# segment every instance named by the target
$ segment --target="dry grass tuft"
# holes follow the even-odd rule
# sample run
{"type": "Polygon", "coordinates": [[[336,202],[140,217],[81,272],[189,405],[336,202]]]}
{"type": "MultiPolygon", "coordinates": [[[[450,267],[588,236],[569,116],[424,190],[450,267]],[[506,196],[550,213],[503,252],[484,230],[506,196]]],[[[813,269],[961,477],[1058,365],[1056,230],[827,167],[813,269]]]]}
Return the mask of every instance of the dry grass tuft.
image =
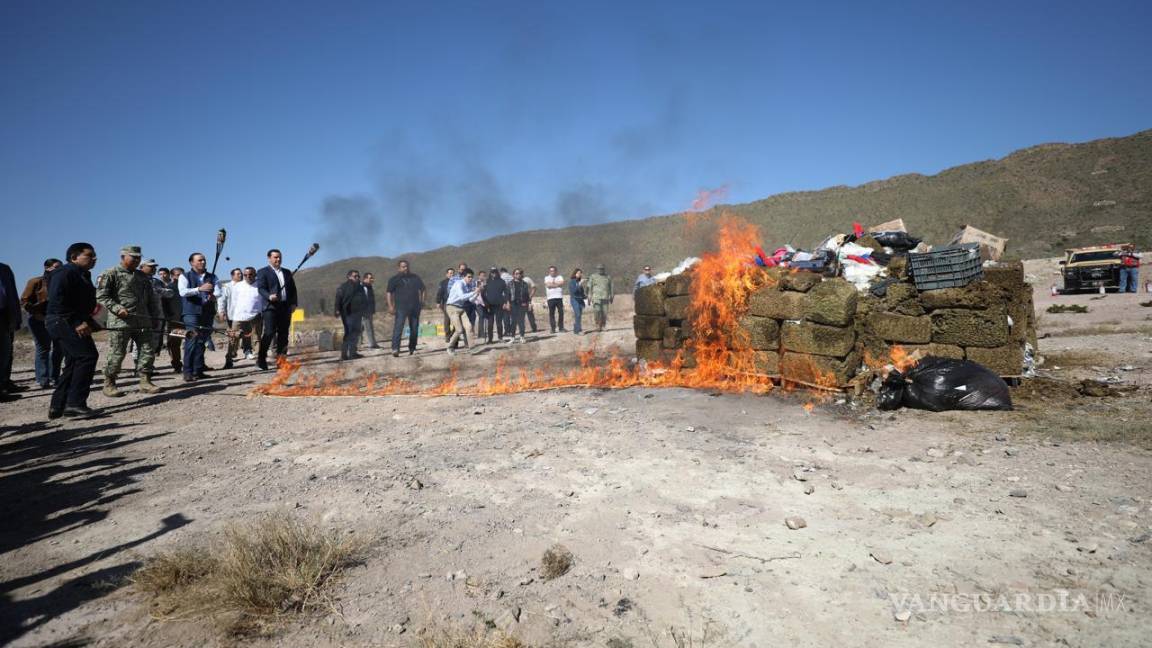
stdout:
{"type": "Polygon", "coordinates": [[[150,594],[159,594],[187,587],[207,576],[213,568],[214,560],[204,548],[181,548],[171,552],[159,554],[151,559],[133,575],[131,580],[138,590],[150,594]]]}
{"type": "Polygon", "coordinates": [[[187,547],[160,554],[147,561],[132,579],[138,590],[154,597],[154,616],[161,618],[204,616],[230,618],[233,631],[260,618],[329,607],[331,602],[323,590],[342,570],[357,563],[365,544],[342,534],[328,531],[285,515],[270,515],[248,523],[238,523],[228,528],[220,540],[206,547],[187,547]]]}
{"type": "Polygon", "coordinates": [[[1075,304],[1051,304],[1046,310],[1047,313],[1059,314],[1062,313],[1088,313],[1089,311],[1087,306],[1075,304]]]}
{"type": "Polygon", "coordinates": [[[471,631],[440,629],[430,629],[417,638],[414,645],[418,648],[530,648],[530,646],[517,638],[498,632],[488,632],[482,629],[471,631]]]}
{"type": "Polygon", "coordinates": [[[546,580],[551,580],[564,575],[570,570],[574,562],[574,556],[564,545],[556,544],[549,548],[543,555],[541,563],[541,571],[542,577],[546,580]]]}

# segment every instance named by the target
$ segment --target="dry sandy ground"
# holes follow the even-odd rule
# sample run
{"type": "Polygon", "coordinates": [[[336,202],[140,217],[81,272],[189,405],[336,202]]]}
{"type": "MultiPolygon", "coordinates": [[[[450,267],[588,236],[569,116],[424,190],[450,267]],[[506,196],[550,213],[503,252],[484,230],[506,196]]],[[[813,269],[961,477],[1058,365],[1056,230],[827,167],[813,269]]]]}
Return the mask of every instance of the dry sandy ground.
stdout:
{"type": "MultiPolygon", "coordinates": [[[[1120,379],[1147,385],[1152,368],[1152,338],[1139,331],[1151,310],[1113,296],[1090,303],[1131,332],[1064,336],[1070,327],[1046,316],[1048,366],[1090,353],[1090,362],[1056,370],[1016,391],[1017,411],[997,413],[878,412],[864,405],[827,401],[806,413],[809,394],[722,395],[684,390],[571,391],[483,398],[248,398],[249,390],[268,375],[252,373],[250,363],[187,387],[164,375],[165,394],[149,397],[135,392],[113,403],[96,392],[91,402],[111,415],[91,423],[45,421],[45,392],[0,407],[0,552],[0,642],[18,646],[196,646],[229,644],[208,621],[152,621],[146,602],[124,579],[147,555],[216,534],[227,524],[266,511],[288,511],[377,541],[368,558],[335,587],[337,613],[289,621],[274,637],[244,642],[270,646],[409,646],[424,628],[494,625],[537,645],[602,646],[1146,646],[1152,626],[1152,479],[1149,390],[1108,398],[1078,398],[1069,380],[1130,365],[1120,379]],[[538,572],[541,554],[556,542],[570,548],[577,561],[568,575],[546,582],[538,572]],[[802,516],[808,526],[791,531],[784,519],[802,516]]],[[[600,337],[553,337],[458,359],[468,375],[489,371],[498,355],[532,367],[569,358],[577,347],[631,342],[621,313],[616,329],[600,337]]],[[[436,340],[413,358],[375,355],[354,364],[359,368],[437,376],[449,361],[436,340]]]]}

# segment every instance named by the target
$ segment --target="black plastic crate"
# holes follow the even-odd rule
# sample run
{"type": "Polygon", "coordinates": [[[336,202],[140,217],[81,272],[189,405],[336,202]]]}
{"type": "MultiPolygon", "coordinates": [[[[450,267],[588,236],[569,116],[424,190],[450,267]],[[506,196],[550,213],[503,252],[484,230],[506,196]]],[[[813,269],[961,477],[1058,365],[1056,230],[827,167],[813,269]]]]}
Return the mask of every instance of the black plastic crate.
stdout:
{"type": "Polygon", "coordinates": [[[908,253],[909,271],[916,287],[919,291],[955,287],[963,287],[983,277],[983,267],[978,243],[967,243],[940,247],[928,253],[908,253]]]}

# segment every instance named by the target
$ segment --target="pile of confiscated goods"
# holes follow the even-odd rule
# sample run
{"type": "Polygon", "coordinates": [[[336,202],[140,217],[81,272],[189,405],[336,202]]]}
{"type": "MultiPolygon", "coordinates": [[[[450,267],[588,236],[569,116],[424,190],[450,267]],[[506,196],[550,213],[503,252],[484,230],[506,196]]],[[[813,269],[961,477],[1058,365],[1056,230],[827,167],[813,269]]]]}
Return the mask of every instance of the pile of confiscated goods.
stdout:
{"type": "MultiPolygon", "coordinates": [[[[858,226],[852,234],[830,237],[811,253],[784,247],[770,256],[758,249],[749,261],[762,268],[764,284],[750,296],[748,313],[741,322],[754,354],[756,370],[783,382],[829,386],[862,392],[867,389],[891,392],[898,379],[911,388],[918,380],[933,379],[937,384],[965,390],[965,384],[952,385],[959,375],[970,381],[979,376],[987,396],[990,377],[1003,386],[1002,378],[1028,375],[1037,346],[1031,284],[1026,283],[1021,262],[999,263],[1004,243],[960,242],[930,249],[896,222],[868,233],[858,226]],[[919,358],[943,358],[947,362],[922,362],[924,369],[909,366],[919,358]],[[903,373],[886,371],[896,360],[903,360],[903,373]]],[[[634,324],[637,356],[643,360],[670,362],[678,353],[687,368],[692,366],[691,269],[680,271],[636,292],[634,324]]],[[[944,409],[1002,409],[1010,406],[1006,385],[987,399],[969,398],[944,409]]],[[[890,396],[886,404],[899,406],[901,399],[890,396]]]]}

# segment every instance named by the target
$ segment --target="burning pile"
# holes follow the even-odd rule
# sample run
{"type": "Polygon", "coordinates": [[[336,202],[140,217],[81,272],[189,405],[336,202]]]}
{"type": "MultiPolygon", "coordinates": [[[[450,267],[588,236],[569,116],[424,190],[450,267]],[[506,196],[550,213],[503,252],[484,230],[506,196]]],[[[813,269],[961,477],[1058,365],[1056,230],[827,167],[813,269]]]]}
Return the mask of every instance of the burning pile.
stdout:
{"type": "Polygon", "coordinates": [[[636,296],[637,357],[663,363],[680,354],[686,365],[713,371],[729,372],[760,383],[776,379],[789,386],[837,389],[855,374],[860,362],[856,347],[855,316],[858,291],[844,280],[823,281],[819,274],[758,267],[749,262],[745,247],[744,254],[733,254],[731,262],[742,270],[714,274],[701,264],[688,274],[670,277],[663,283],[640,289],[636,296]],[[739,286],[733,291],[718,290],[712,277],[734,277],[739,286]],[[725,326],[719,329],[709,324],[709,313],[720,313],[725,326]]]}
{"type": "Polygon", "coordinates": [[[721,296],[704,277],[729,276],[733,273],[676,275],[661,283],[637,291],[635,327],[637,357],[661,362],[682,355],[686,367],[698,362],[703,348],[710,354],[708,367],[727,367],[769,376],[783,384],[832,389],[855,387],[858,392],[872,380],[873,371],[889,363],[905,371],[921,357],[934,356],[976,362],[1002,377],[1022,376],[1037,348],[1031,285],[1025,282],[1020,262],[984,264],[981,278],[961,287],[918,290],[900,267],[890,268],[893,276],[864,291],[844,278],[794,268],[758,267],[751,276],[740,274],[744,282],[737,302],[733,296],[721,296]],[[731,334],[704,330],[697,318],[718,307],[715,298],[730,299],[739,315],[737,330],[731,334]],[[728,350],[711,345],[726,339],[728,350]],[[695,338],[702,332],[709,337],[704,340],[695,338]]]}
{"type": "MultiPolygon", "coordinates": [[[[690,343],[650,361],[635,363],[616,355],[598,364],[591,350],[580,354],[578,367],[557,372],[544,369],[511,371],[500,361],[492,375],[463,384],[454,366],[449,375],[433,386],[424,386],[401,378],[376,374],[348,377],[340,369],[322,376],[302,373],[302,362],[295,360],[284,361],[271,381],[254,389],[254,394],[273,396],[369,396],[412,395],[428,396],[505,394],[571,388],[685,387],[734,392],[767,392],[773,388],[772,378],[759,366],[760,356],[754,351],[755,338],[741,323],[749,308],[750,296],[771,279],[747,260],[745,251],[759,244],[757,228],[742,220],[726,217],[720,222],[716,252],[704,255],[692,271],[692,281],[683,276],[656,287],[679,286],[684,293],[673,297],[670,308],[685,307],[667,334],[676,339],[691,337],[690,343]]],[[[660,336],[665,336],[665,327],[660,327],[660,336]]]]}

